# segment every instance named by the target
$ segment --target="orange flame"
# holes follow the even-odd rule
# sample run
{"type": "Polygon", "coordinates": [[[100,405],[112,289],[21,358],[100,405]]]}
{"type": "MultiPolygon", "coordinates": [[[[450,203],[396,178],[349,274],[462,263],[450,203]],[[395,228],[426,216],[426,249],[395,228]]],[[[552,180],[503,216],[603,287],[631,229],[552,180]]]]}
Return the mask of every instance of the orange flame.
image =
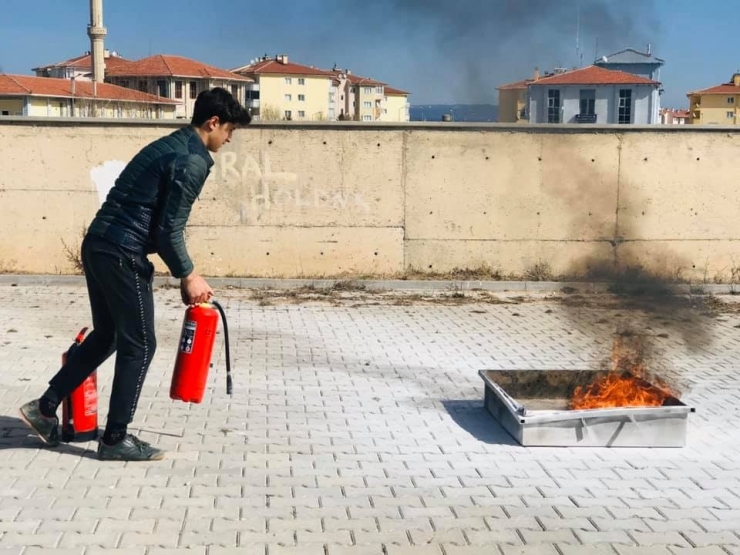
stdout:
{"type": "Polygon", "coordinates": [[[610,372],[605,376],[584,387],[578,387],[574,390],[569,409],[574,410],[601,408],[644,407],[662,406],[666,399],[674,395],[660,383],[660,388],[652,385],[643,379],[646,374],[646,368],[643,358],[644,349],[639,337],[629,334],[621,334],[615,338],[612,351],[612,366],[610,372]]]}

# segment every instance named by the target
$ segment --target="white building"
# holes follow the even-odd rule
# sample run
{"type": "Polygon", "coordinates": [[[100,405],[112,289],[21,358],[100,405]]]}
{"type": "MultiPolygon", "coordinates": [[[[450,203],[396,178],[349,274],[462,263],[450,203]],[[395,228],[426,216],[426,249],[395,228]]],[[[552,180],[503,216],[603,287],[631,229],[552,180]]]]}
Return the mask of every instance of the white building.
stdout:
{"type": "Polygon", "coordinates": [[[543,77],[528,84],[529,119],[530,123],[581,123],[604,124],[660,124],[660,83],[649,78],[620,71],[606,69],[594,66],[584,68],[547,74],[543,77]]]}

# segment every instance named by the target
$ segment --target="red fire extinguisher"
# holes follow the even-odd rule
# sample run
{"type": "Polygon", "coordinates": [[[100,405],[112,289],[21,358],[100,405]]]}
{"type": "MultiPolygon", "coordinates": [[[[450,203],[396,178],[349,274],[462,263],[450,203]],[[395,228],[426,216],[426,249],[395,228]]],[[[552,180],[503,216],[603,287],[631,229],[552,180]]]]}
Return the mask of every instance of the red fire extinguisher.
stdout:
{"type": "MultiPolygon", "coordinates": [[[[97,399],[97,370],[89,376],[67,397],[63,399],[62,434],[62,440],[66,442],[81,442],[95,440],[98,436],[97,399]]],[[[70,348],[62,356],[62,364],[64,365],[71,354],[83,342],[87,328],[85,327],[79,332],[70,348]]]]}
{"type": "Polygon", "coordinates": [[[209,302],[187,308],[185,315],[170,390],[171,399],[187,402],[198,403],[202,402],[210,366],[215,339],[218,326],[219,312],[223,322],[225,339],[227,377],[227,394],[232,395],[232,388],[229,343],[227,320],[222,306],[215,299],[209,302]]]}

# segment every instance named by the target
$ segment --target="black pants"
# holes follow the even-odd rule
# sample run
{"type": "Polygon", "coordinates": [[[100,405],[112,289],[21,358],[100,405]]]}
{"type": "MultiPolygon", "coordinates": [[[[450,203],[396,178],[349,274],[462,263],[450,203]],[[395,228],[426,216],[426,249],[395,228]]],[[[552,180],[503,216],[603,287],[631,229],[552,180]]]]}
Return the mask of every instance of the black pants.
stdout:
{"type": "Polygon", "coordinates": [[[133,419],[144,379],[156,349],[152,284],[154,267],[144,254],[137,254],[121,248],[101,238],[87,234],[82,245],[82,257],[92,314],[93,330],[68,359],[66,363],[49,383],[60,399],[65,398],[108,358],[116,351],[115,371],[107,421],[123,424],[129,424],[133,419]]]}

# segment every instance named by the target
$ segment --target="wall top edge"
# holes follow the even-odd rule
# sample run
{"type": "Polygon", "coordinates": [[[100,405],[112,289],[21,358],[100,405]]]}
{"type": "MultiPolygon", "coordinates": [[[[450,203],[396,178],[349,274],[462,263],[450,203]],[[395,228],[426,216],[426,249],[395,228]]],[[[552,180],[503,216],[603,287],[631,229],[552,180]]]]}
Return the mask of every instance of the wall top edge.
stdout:
{"type": "MultiPolygon", "coordinates": [[[[733,134],[740,133],[740,126],[698,125],[670,125],[566,124],[528,124],[464,122],[355,122],[254,122],[248,127],[257,129],[316,130],[391,131],[419,130],[438,131],[479,131],[559,134],[564,133],[628,133],[642,132],[667,133],[703,132],[733,134]]],[[[0,127],[20,126],[25,127],[129,127],[158,128],[178,128],[188,124],[187,120],[162,120],[140,119],[38,117],[20,116],[2,116],[0,120],[0,127]]]]}

